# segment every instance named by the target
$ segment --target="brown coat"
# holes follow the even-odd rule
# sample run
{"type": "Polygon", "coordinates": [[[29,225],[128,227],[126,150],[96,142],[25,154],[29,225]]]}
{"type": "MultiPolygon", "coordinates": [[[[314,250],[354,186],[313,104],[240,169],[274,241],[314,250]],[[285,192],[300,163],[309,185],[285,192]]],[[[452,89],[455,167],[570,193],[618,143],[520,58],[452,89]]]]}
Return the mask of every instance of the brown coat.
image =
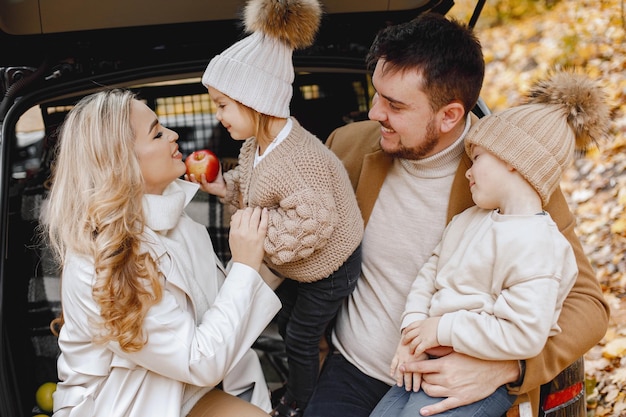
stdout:
{"type": "MultiPolygon", "coordinates": [[[[577,281],[565,301],[558,323],[563,332],[550,338],[543,350],[537,357],[526,359],[526,372],[524,381],[520,387],[510,388],[511,393],[519,395],[527,393],[530,397],[534,415],[538,415],[540,386],[550,381],[570,364],[582,356],[604,336],[608,325],[609,309],[589,261],[575,232],[576,219],[570,210],[560,188],[557,188],[545,208],[573,247],[579,270],[577,281]]],[[[356,193],[358,203],[366,225],[388,170],[392,163],[392,158],[382,152],[379,145],[380,135],[380,124],[371,120],[349,124],[338,129],[329,136],[326,145],[337,154],[344,164],[356,193]]],[[[451,188],[447,217],[448,221],[456,214],[473,205],[471,195],[465,173],[471,164],[469,157],[464,153],[451,188]]]]}

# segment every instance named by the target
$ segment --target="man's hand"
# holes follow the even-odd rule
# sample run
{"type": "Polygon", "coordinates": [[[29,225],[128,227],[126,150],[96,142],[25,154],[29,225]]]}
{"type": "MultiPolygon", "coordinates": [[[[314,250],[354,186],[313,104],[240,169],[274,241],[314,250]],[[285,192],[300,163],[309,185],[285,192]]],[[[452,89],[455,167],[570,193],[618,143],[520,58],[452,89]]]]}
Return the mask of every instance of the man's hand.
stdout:
{"type": "Polygon", "coordinates": [[[483,399],[490,395],[500,386],[517,380],[519,376],[519,367],[517,361],[486,361],[455,352],[435,359],[409,362],[399,366],[401,372],[416,372],[422,374],[421,388],[431,397],[448,397],[437,403],[424,407],[419,411],[425,416],[429,416],[483,399]]]}

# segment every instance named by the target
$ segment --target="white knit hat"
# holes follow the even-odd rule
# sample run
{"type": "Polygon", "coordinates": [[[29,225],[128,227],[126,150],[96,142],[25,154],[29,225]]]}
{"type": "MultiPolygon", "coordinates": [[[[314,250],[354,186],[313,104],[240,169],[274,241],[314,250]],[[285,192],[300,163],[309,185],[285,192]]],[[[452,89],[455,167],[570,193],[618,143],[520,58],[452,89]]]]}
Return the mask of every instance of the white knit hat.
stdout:
{"type": "Polygon", "coordinates": [[[589,145],[606,137],[610,119],[610,114],[604,93],[595,82],[583,75],[568,71],[557,71],[545,80],[537,82],[531,89],[527,103],[482,118],[472,127],[465,140],[466,151],[471,158],[471,145],[479,145],[502,160],[512,165],[533,187],[541,197],[543,205],[547,204],[551,195],[557,187],[564,172],[573,160],[575,147],[585,151],[589,145]]]}
{"type": "Polygon", "coordinates": [[[293,50],[310,46],[313,42],[319,26],[322,12],[321,6],[317,0],[250,0],[244,10],[244,19],[245,29],[250,35],[234,44],[212,59],[203,74],[202,83],[207,87],[212,87],[233,99],[263,114],[285,118],[290,116],[289,106],[293,92],[294,70],[292,60],[293,50]]]}

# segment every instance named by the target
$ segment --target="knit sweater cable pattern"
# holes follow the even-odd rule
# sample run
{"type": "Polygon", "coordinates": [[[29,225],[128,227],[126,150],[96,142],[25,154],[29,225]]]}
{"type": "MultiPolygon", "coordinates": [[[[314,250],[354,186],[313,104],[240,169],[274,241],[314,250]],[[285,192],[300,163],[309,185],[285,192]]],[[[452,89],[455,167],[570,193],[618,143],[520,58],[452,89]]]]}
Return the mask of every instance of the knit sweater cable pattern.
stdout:
{"type": "Polygon", "coordinates": [[[269,209],[270,218],[267,237],[265,241],[266,261],[269,267],[286,277],[303,282],[313,282],[328,276],[340,267],[360,243],[363,235],[363,222],[351,184],[343,164],[320,140],[301,126],[293,117],[294,125],[288,136],[255,167],[253,166],[257,143],[255,138],[247,139],[241,147],[238,166],[224,174],[228,192],[223,201],[239,209],[240,203],[245,207],[265,207],[269,209]]]}

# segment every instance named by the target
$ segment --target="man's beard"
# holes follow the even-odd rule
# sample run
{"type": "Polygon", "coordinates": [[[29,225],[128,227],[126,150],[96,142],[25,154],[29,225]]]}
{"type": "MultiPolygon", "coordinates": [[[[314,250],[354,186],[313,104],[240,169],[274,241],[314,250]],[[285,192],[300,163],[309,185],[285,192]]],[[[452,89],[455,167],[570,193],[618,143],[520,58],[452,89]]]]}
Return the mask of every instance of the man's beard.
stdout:
{"type": "Polygon", "coordinates": [[[383,149],[385,153],[394,158],[399,158],[411,160],[416,160],[421,159],[430,154],[431,151],[438,145],[440,138],[439,133],[435,126],[434,120],[432,118],[426,126],[425,136],[420,144],[412,148],[405,147],[401,143],[397,149],[390,151],[383,149]]]}

